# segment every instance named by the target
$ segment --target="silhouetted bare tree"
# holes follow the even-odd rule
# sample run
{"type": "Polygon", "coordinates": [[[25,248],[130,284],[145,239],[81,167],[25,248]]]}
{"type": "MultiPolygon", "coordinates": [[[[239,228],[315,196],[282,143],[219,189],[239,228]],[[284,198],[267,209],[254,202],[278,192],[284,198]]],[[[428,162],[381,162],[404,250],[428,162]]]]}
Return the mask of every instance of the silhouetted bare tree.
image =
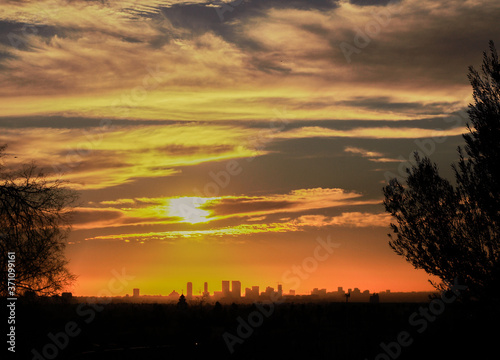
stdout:
{"type": "MultiPolygon", "coordinates": [[[[73,281],[75,277],[66,269],[67,261],[64,255],[64,250],[68,233],[70,228],[69,222],[70,208],[77,198],[76,192],[65,188],[63,183],[57,180],[50,182],[34,164],[29,164],[17,170],[8,170],[0,164],[0,266],[2,270],[0,274],[0,295],[6,296],[7,292],[7,272],[8,252],[15,252],[15,279],[17,296],[25,291],[33,291],[41,295],[46,295],[55,293],[73,281]]],[[[5,146],[0,146],[0,157],[4,154],[5,146]]]]}
{"type": "MultiPolygon", "coordinates": [[[[481,72],[470,67],[468,76],[473,89],[474,104],[469,104],[468,112],[470,121],[467,125],[468,133],[463,135],[466,143],[464,148],[459,148],[459,163],[454,167],[456,186],[440,176],[436,165],[431,162],[429,158],[421,158],[415,153],[416,164],[407,170],[408,175],[405,186],[393,178],[384,189],[386,210],[395,218],[397,224],[391,224],[394,233],[391,237],[390,246],[414,266],[440,278],[444,282],[452,282],[457,278],[469,287],[469,295],[481,299],[498,298],[500,293],[500,241],[499,236],[500,190],[500,64],[494,44],[490,41],[490,55],[485,52],[481,72]]],[[[443,285],[435,284],[439,289],[443,285]]]]}

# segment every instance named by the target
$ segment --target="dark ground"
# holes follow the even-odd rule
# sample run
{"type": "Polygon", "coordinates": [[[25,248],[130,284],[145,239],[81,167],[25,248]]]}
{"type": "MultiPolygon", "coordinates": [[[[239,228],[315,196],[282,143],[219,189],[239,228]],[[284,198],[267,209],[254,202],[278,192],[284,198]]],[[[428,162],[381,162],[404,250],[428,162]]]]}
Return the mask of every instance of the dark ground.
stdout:
{"type": "Polygon", "coordinates": [[[86,304],[74,304],[58,302],[38,302],[24,303],[19,298],[16,309],[16,354],[18,359],[142,359],[170,359],[176,357],[187,359],[203,358],[232,359],[355,359],[363,360],[414,359],[481,359],[498,358],[500,338],[499,307],[494,305],[465,304],[456,303],[446,304],[444,309],[435,308],[438,316],[429,315],[429,320],[419,313],[419,308],[428,309],[430,303],[382,303],[378,304],[360,303],[278,304],[271,310],[268,305],[263,308],[272,314],[266,316],[254,305],[193,306],[183,309],[167,304],[140,304],[124,303],[99,305],[94,308],[86,304]],[[233,340],[234,354],[230,352],[222,335],[230,332],[228,341],[233,340]],[[403,344],[412,343],[407,346],[395,345],[399,335],[403,344]],[[380,347],[381,342],[389,347],[388,354],[380,347]],[[34,357],[32,349],[38,351],[43,357],[34,357]]]}

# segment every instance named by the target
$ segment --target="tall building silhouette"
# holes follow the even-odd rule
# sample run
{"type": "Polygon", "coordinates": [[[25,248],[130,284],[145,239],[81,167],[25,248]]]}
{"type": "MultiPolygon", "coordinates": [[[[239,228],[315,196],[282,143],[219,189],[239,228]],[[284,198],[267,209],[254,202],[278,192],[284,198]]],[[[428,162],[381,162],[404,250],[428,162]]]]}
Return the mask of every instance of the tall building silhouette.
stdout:
{"type": "Polygon", "coordinates": [[[139,288],[134,288],[133,291],[133,297],[139,297],[140,292],[139,288]]]}
{"type": "Polygon", "coordinates": [[[252,286],[252,288],[246,288],[245,291],[245,296],[247,299],[251,299],[256,300],[259,298],[259,286],[252,286]]]}
{"type": "Polygon", "coordinates": [[[222,281],[222,296],[224,297],[228,297],[230,294],[230,281],[222,281]]]}
{"type": "Polygon", "coordinates": [[[209,297],[210,295],[208,289],[208,282],[204,282],[204,288],[203,297],[209,297]]]}
{"type": "Polygon", "coordinates": [[[193,285],[192,282],[188,282],[187,285],[187,294],[186,296],[187,300],[191,300],[192,298],[193,285]]]}
{"type": "Polygon", "coordinates": [[[232,281],[232,296],[235,298],[240,298],[241,296],[241,282],[239,281],[232,281]]]}
{"type": "Polygon", "coordinates": [[[267,286],[265,291],[264,294],[264,295],[268,296],[272,296],[274,293],[274,288],[269,286],[267,286]]]}

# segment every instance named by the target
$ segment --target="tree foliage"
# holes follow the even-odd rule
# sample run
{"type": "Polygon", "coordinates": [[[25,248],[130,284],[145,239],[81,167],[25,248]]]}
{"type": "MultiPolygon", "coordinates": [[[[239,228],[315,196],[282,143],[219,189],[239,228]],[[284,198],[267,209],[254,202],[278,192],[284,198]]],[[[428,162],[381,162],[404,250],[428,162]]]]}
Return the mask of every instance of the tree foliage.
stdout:
{"type": "MultiPolygon", "coordinates": [[[[32,291],[41,295],[47,295],[54,294],[73,281],[75,277],[66,269],[67,261],[64,255],[66,241],[70,228],[71,207],[77,198],[77,193],[66,188],[60,180],[49,181],[42,171],[33,164],[23,165],[20,169],[10,170],[5,166],[0,166],[0,267],[7,270],[8,252],[15,252],[15,272],[16,294],[19,295],[26,291],[32,291]]],[[[7,271],[2,271],[0,277],[0,295],[6,295],[7,285],[7,271]]],[[[0,148],[0,155],[4,154],[5,146],[0,148]]]]}
{"type": "MultiPolygon", "coordinates": [[[[402,184],[396,179],[392,179],[384,189],[384,206],[396,221],[391,226],[394,233],[391,237],[389,244],[397,254],[402,256],[415,267],[441,279],[443,283],[452,283],[457,278],[469,287],[469,296],[481,299],[499,298],[500,270],[500,241],[499,236],[500,192],[500,64],[494,44],[490,41],[490,53],[484,53],[483,64],[480,72],[470,66],[468,77],[473,89],[473,103],[469,105],[467,131],[463,136],[466,146],[458,148],[459,162],[453,166],[456,185],[439,175],[437,166],[427,157],[422,158],[415,154],[415,164],[407,170],[406,184],[402,184]]],[[[437,288],[442,288],[444,284],[435,284],[437,288]]]]}

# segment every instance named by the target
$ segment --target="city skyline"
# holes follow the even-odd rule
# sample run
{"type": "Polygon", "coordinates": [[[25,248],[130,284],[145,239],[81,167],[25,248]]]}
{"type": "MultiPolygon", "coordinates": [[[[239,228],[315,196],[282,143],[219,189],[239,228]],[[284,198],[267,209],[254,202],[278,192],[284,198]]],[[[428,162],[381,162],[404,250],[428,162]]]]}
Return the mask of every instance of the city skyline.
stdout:
{"type": "MultiPolygon", "coordinates": [[[[249,287],[242,288],[240,280],[221,280],[221,285],[220,290],[209,291],[208,282],[204,282],[203,291],[199,290],[193,293],[193,282],[189,281],[186,284],[186,288],[181,288],[179,292],[175,289],[167,290],[168,295],[160,293],[158,294],[142,294],[142,296],[168,296],[174,293],[181,295],[185,295],[188,301],[190,294],[192,298],[210,296],[215,298],[218,297],[220,298],[225,297],[233,299],[244,297],[253,297],[272,292],[283,295],[317,295],[331,293],[335,292],[344,294],[347,293],[352,293],[356,295],[364,294],[385,293],[390,293],[391,289],[386,289],[382,291],[377,291],[371,292],[369,289],[361,290],[357,287],[351,287],[344,289],[344,286],[339,286],[334,290],[329,291],[328,288],[315,288],[306,293],[298,293],[293,289],[289,289],[285,292],[283,289],[282,284],[278,283],[276,287],[270,286],[265,286],[264,291],[259,291],[262,289],[260,286],[252,285],[249,287]]],[[[132,297],[139,293],[140,288],[134,288],[132,297]]]]}
{"type": "MultiPolygon", "coordinates": [[[[125,301],[139,302],[178,303],[183,296],[188,305],[220,302],[222,304],[240,303],[249,304],[256,302],[272,302],[276,303],[289,302],[313,302],[317,301],[330,302],[368,302],[372,303],[385,302],[427,302],[431,296],[439,295],[437,291],[392,292],[389,288],[382,291],[371,291],[367,289],[337,287],[337,289],[315,288],[305,293],[296,293],[292,288],[285,292],[281,284],[277,284],[276,288],[269,286],[262,288],[255,285],[242,289],[240,280],[220,280],[220,287],[208,292],[208,283],[204,281],[204,291],[192,292],[193,282],[186,282],[186,292],[182,289],[168,290],[164,293],[150,294],[140,292],[140,288],[134,288],[131,296],[128,292],[123,296],[114,296],[113,298],[125,301]]],[[[65,293],[67,297],[73,295],[70,293],[65,293]]],[[[85,297],[78,296],[81,300],[85,297]]],[[[95,297],[87,297],[88,300],[95,297]]]]}

